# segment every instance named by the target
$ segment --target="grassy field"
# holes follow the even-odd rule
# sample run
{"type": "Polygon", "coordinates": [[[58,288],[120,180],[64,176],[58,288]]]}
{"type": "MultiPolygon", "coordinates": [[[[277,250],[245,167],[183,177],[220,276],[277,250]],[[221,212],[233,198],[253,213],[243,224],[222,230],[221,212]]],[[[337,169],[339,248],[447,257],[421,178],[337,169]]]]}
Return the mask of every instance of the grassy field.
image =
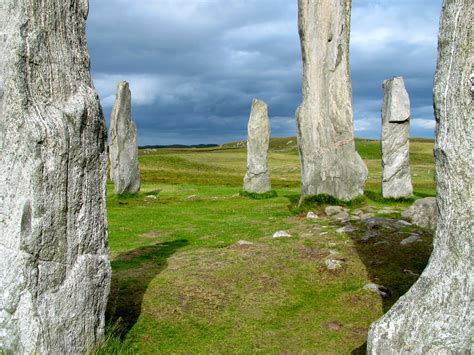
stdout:
{"type": "MultiPolygon", "coordinates": [[[[246,153],[242,142],[227,144],[220,148],[141,150],[142,191],[137,195],[116,197],[110,184],[108,194],[109,234],[113,273],[112,289],[107,312],[110,336],[98,353],[327,353],[347,354],[362,351],[369,324],[381,316],[414,282],[425,266],[431,252],[432,237],[425,231],[417,231],[422,241],[404,246],[399,242],[415,231],[413,225],[395,230],[389,226],[382,226],[378,231],[380,237],[364,242],[361,238],[367,230],[365,224],[354,217],[352,223],[356,230],[352,233],[337,233],[342,224],[324,215],[323,206],[309,206],[304,210],[296,208],[299,197],[299,159],[294,138],[276,138],[271,141],[270,165],[273,187],[278,193],[277,197],[264,200],[255,200],[239,195],[246,166],[246,153]],[[370,281],[387,287],[391,293],[385,298],[362,289],[370,281]],[[330,272],[324,264],[329,257],[342,261],[343,268],[330,272]],[[273,232],[287,230],[292,238],[272,239],[273,232]],[[307,220],[305,210],[312,210],[321,217],[316,220],[307,220]],[[239,239],[254,243],[249,245],[238,245],[239,239]]],[[[400,211],[410,205],[413,200],[398,201],[384,200],[380,194],[380,149],[378,141],[358,140],[357,147],[369,168],[365,205],[350,208],[352,212],[369,213],[398,219],[400,211]]],[[[433,151],[433,141],[413,140],[411,144],[411,163],[416,198],[435,194],[433,151]]]]}

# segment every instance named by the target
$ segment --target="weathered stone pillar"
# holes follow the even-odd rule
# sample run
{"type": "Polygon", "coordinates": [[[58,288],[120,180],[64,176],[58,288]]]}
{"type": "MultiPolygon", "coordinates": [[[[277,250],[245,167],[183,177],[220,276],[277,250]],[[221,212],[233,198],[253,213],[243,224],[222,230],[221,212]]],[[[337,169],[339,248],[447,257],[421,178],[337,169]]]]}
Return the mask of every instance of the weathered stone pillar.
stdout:
{"type": "Polygon", "coordinates": [[[351,81],[349,67],[349,44],[351,0],[299,0],[299,31],[301,42],[303,62],[303,101],[296,114],[302,174],[302,195],[330,194],[342,200],[349,200],[363,193],[367,174],[367,168],[355,149],[354,136],[352,102],[351,81]]]}
{"type": "Polygon", "coordinates": [[[265,193],[271,191],[271,185],[270,176],[268,168],[268,153],[270,137],[270,126],[268,114],[268,108],[265,102],[254,99],[252,105],[248,127],[247,154],[247,173],[244,179],[244,188],[247,192],[260,193],[265,193]]]}
{"type": "Polygon", "coordinates": [[[116,95],[116,100],[112,112],[111,119],[109,152],[110,162],[110,176],[115,185],[115,191],[117,194],[130,193],[137,193],[140,189],[140,174],[138,158],[137,135],[137,131],[135,123],[131,119],[131,94],[128,82],[122,81],[118,84],[116,95]]]}
{"type": "Polygon", "coordinates": [[[409,152],[410,107],[410,101],[402,77],[396,77],[392,79],[384,81],[383,85],[384,91],[384,100],[382,108],[382,135],[381,139],[382,161],[383,174],[382,175],[382,193],[384,198],[397,198],[408,197],[413,194],[413,189],[411,179],[409,152]]]}
{"type": "Polygon", "coordinates": [[[110,284],[111,271],[108,254],[105,195],[107,162],[106,145],[106,130],[100,104],[91,80],[85,28],[89,2],[72,0],[50,1],[1,0],[0,6],[0,267],[0,347],[8,353],[73,354],[85,352],[101,340],[104,332],[104,315],[110,284]]]}
{"type": "Polygon", "coordinates": [[[435,150],[439,215],[433,253],[427,267],[416,283],[392,308],[383,318],[372,324],[369,332],[368,347],[369,354],[468,354],[472,353],[472,340],[474,336],[473,307],[474,282],[473,265],[473,239],[474,233],[472,213],[474,202],[473,186],[474,176],[473,170],[474,146],[473,134],[474,130],[473,109],[469,78],[473,68],[474,54],[472,44],[474,40],[472,28],[473,8],[471,0],[445,0],[441,17],[439,43],[439,55],[434,90],[434,99],[437,129],[435,150]]]}

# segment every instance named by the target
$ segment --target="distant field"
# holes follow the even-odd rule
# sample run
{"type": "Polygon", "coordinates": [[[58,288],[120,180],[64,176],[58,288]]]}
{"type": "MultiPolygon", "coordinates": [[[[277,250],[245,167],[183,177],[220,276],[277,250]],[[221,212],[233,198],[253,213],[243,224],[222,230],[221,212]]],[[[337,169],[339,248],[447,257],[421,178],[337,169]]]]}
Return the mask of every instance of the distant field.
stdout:
{"type": "MultiPolygon", "coordinates": [[[[325,216],[323,207],[315,206],[312,210],[321,217],[315,221],[306,220],[304,211],[298,210],[300,168],[295,138],[276,138],[271,141],[270,165],[273,186],[279,197],[266,200],[254,200],[239,195],[246,168],[245,144],[239,141],[216,148],[196,149],[145,149],[140,151],[140,164],[143,181],[142,191],[136,195],[118,197],[113,194],[113,185],[108,185],[109,238],[112,257],[113,281],[107,314],[108,340],[97,353],[109,354],[254,353],[312,353],[349,354],[353,351],[362,351],[370,323],[382,315],[414,283],[426,264],[431,251],[432,237],[426,232],[409,226],[397,231],[381,228],[379,238],[369,242],[360,242],[366,228],[361,221],[352,221],[357,231],[351,234],[335,232],[341,225],[325,216]],[[390,289],[390,295],[386,299],[362,289],[367,282],[376,282],[390,289]],[[344,262],[344,268],[335,272],[327,271],[324,262],[332,254],[344,262]],[[401,248],[400,241],[415,230],[422,238],[419,242],[401,248]],[[294,237],[286,239],[271,239],[272,233],[286,229],[294,237]],[[243,247],[235,243],[243,239],[254,244],[243,247]]],[[[384,206],[394,210],[385,217],[400,218],[400,212],[413,201],[386,201],[380,195],[380,147],[377,141],[357,140],[357,148],[369,168],[365,210],[377,215],[384,206]]],[[[411,146],[411,162],[416,197],[434,195],[433,141],[413,140],[411,146]]]]}
{"type": "MultiPolygon", "coordinates": [[[[246,155],[245,142],[236,142],[225,144],[220,148],[198,149],[169,149],[141,150],[140,155],[143,181],[177,184],[184,183],[206,185],[240,186],[246,170],[246,155]]],[[[273,187],[300,187],[300,166],[297,148],[297,142],[295,137],[275,138],[271,139],[269,162],[273,187]]],[[[425,139],[411,139],[410,156],[413,181],[415,192],[421,196],[434,194],[435,187],[434,176],[433,140],[425,139]]],[[[374,193],[380,192],[381,171],[380,142],[373,140],[357,139],[356,144],[357,149],[369,168],[369,176],[367,184],[367,191],[374,193]]]]}

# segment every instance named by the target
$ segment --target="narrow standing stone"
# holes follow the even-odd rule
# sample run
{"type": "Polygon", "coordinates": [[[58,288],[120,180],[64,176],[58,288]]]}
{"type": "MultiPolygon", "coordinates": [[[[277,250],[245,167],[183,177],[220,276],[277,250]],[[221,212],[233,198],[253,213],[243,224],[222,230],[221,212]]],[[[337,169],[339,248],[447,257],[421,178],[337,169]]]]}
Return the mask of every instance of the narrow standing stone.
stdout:
{"type": "Polygon", "coordinates": [[[89,2],[72,0],[50,1],[33,1],[1,0],[0,8],[0,348],[8,353],[31,354],[72,354],[87,353],[104,335],[104,316],[110,285],[111,270],[108,253],[105,195],[107,163],[105,123],[98,97],[91,81],[89,58],[86,42],[86,21],[89,2]]]}
{"type": "Polygon", "coordinates": [[[271,185],[270,176],[268,168],[268,153],[270,137],[270,126],[268,114],[268,108],[265,102],[254,99],[252,103],[252,107],[248,127],[247,154],[247,173],[244,179],[244,188],[247,192],[258,193],[265,193],[271,191],[271,185]]]}
{"type": "Polygon", "coordinates": [[[115,191],[117,194],[132,193],[137,193],[140,189],[140,173],[138,160],[137,131],[135,123],[131,119],[131,94],[128,82],[122,81],[118,84],[116,95],[116,100],[112,111],[111,120],[109,153],[110,157],[110,171],[111,179],[115,185],[115,191]]]}
{"type": "Polygon", "coordinates": [[[472,271],[474,230],[473,226],[472,209],[474,198],[472,191],[474,176],[472,167],[474,147],[473,134],[474,130],[473,109],[469,78],[472,72],[472,65],[474,56],[472,44],[474,40],[472,28],[473,8],[471,0],[444,0],[439,39],[439,56],[434,88],[434,101],[437,124],[437,133],[435,150],[439,215],[433,253],[428,265],[416,283],[392,308],[383,318],[372,324],[369,332],[368,349],[369,354],[472,354],[472,340],[474,336],[474,329],[472,295],[474,294],[474,275],[472,271]]]}
{"type": "Polygon", "coordinates": [[[382,134],[381,141],[383,174],[382,179],[382,193],[384,198],[397,198],[408,197],[413,194],[413,190],[411,178],[409,155],[410,102],[402,77],[396,77],[392,79],[384,81],[383,85],[384,91],[384,100],[382,108],[382,134]]]}
{"type": "Polygon", "coordinates": [[[303,61],[303,101],[296,114],[302,174],[302,196],[322,194],[330,194],[342,200],[349,200],[363,194],[368,171],[364,163],[355,149],[353,121],[351,81],[349,67],[349,43],[351,0],[299,0],[299,30],[303,61]]]}

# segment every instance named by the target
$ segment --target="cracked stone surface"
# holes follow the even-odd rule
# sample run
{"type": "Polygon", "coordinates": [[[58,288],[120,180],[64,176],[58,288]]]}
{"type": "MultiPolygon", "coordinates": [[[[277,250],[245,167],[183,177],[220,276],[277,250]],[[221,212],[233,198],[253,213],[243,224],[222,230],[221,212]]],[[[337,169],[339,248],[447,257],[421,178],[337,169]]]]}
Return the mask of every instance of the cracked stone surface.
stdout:
{"type": "Polygon", "coordinates": [[[271,190],[270,174],[268,168],[268,153],[270,137],[270,126],[268,114],[268,107],[264,101],[253,99],[250,117],[248,124],[247,157],[247,172],[244,179],[244,187],[245,191],[255,193],[265,193],[271,190]]]}
{"type": "Polygon", "coordinates": [[[352,91],[349,67],[349,44],[351,0],[318,1],[298,0],[299,14],[298,18],[303,62],[303,101],[296,113],[297,126],[302,178],[302,198],[309,195],[328,194],[346,201],[362,195],[368,172],[365,164],[355,149],[352,102],[352,91]]]}
{"type": "Polygon", "coordinates": [[[472,135],[474,131],[473,108],[469,80],[474,62],[472,21],[474,9],[471,0],[444,0],[440,24],[438,51],[438,61],[434,89],[434,103],[437,122],[437,133],[435,149],[437,188],[437,202],[439,209],[439,214],[433,252],[426,268],[412,288],[394,305],[384,317],[372,324],[370,328],[367,349],[369,354],[471,354],[474,335],[473,307],[474,279],[472,268],[473,235],[474,231],[471,206],[474,206],[474,195],[472,189],[474,174],[472,167],[474,149],[472,135]]]}
{"type": "Polygon", "coordinates": [[[384,81],[383,85],[384,93],[384,100],[382,108],[382,135],[381,139],[382,155],[382,193],[384,198],[398,198],[411,196],[413,192],[411,177],[409,155],[410,104],[409,96],[405,88],[403,77],[396,77],[389,80],[384,81]]]}
{"type": "Polygon", "coordinates": [[[32,354],[66,354],[85,353],[103,338],[104,330],[104,314],[110,286],[111,271],[108,253],[105,195],[107,162],[105,124],[99,100],[91,80],[85,28],[88,9],[88,1],[31,1],[1,0],[0,5],[0,265],[0,347],[7,353],[32,354]]]}
{"type": "Polygon", "coordinates": [[[135,193],[140,190],[140,174],[138,158],[137,135],[137,129],[135,124],[131,118],[131,93],[129,85],[126,81],[120,81],[117,87],[116,94],[116,99],[111,116],[110,139],[109,151],[110,167],[110,173],[111,179],[114,183],[115,190],[116,194],[135,193]]]}

